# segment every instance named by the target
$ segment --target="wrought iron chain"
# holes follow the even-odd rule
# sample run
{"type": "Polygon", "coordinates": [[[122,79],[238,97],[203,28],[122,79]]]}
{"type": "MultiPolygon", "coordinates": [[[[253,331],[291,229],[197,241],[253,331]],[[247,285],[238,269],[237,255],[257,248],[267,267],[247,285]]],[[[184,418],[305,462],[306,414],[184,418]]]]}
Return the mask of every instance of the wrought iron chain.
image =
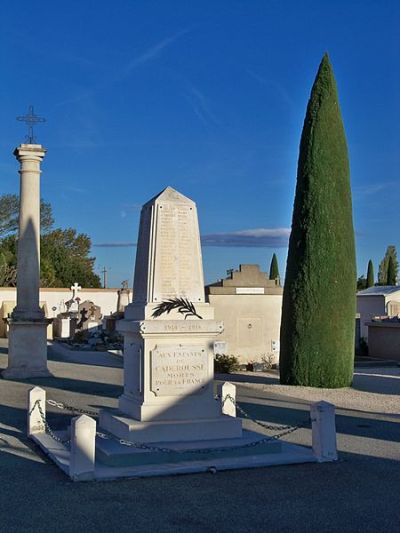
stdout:
{"type": "MultiPolygon", "coordinates": [[[[100,432],[96,432],[96,436],[102,439],[108,440],[108,439],[117,441],[120,445],[156,452],[182,454],[198,454],[221,453],[238,449],[254,447],[279,439],[294,432],[299,429],[305,427],[309,424],[310,419],[309,417],[300,424],[293,426],[287,426],[268,425],[253,418],[244,410],[238,404],[234,398],[228,393],[221,401],[222,407],[229,399],[243,416],[267,430],[280,431],[280,433],[271,436],[267,436],[259,440],[241,445],[227,447],[179,450],[151,445],[119,438],[111,434],[100,432]]],[[[29,416],[37,406],[46,431],[55,441],[67,446],[70,444],[70,439],[63,440],[56,436],[47,421],[40,403],[37,399],[32,408],[29,412],[29,416]]],[[[87,415],[97,417],[98,413],[93,411],[82,409],[49,399],[46,403],[59,409],[87,415]]],[[[222,399],[218,395],[215,399],[222,399]]]]}
{"type": "Polygon", "coordinates": [[[96,434],[99,438],[115,440],[120,444],[126,446],[149,451],[165,453],[186,454],[197,454],[222,453],[234,450],[254,447],[271,442],[294,432],[304,425],[299,425],[297,426],[292,426],[287,430],[275,435],[265,437],[262,439],[241,445],[226,447],[214,448],[192,449],[177,450],[165,447],[159,447],[152,445],[131,441],[124,439],[120,439],[110,434],[98,432],[96,434]]]}
{"type": "Polygon", "coordinates": [[[58,402],[54,400],[49,399],[45,401],[50,405],[59,408],[57,409],[66,410],[75,413],[84,414],[93,417],[98,417],[98,413],[94,411],[89,410],[71,406],[62,402],[58,402]]]}
{"type": "Polygon", "coordinates": [[[282,431],[289,430],[294,427],[296,428],[303,427],[309,424],[310,420],[309,416],[305,419],[298,425],[294,426],[288,425],[269,425],[255,419],[248,414],[229,393],[222,398],[218,394],[217,398],[221,400],[222,407],[228,399],[230,400],[240,413],[247,419],[264,428],[265,429],[275,431],[282,431]]]}
{"type": "Polygon", "coordinates": [[[46,417],[44,413],[39,399],[37,400],[36,400],[32,408],[29,413],[30,416],[36,407],[37,407],[39,411],[42,421],[46,431],[46,433],[48,433],[52,439],[66,446],[70,445],[70,439],[63,440],[58,437],[51,428],[47,421],[46,417]]]}

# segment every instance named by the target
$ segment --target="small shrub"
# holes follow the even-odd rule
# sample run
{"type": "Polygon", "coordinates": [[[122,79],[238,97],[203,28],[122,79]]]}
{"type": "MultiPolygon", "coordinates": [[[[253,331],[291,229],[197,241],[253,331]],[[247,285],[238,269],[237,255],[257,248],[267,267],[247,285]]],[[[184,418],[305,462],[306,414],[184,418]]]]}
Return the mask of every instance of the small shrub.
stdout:
{"type": "Polygon", "coordinates": [[[214,371],[220,373],[229,373],[234,372],[239,370],[239,360],[234,355],[216,354],[214,360],[214,371]]]}
{"type": "Polygon", "coordinates": [[[263,371],[271,370],[273,368],[275,357],[273,353],[266,353],[261,356],[261,360],[262,368],[263,371]]]}

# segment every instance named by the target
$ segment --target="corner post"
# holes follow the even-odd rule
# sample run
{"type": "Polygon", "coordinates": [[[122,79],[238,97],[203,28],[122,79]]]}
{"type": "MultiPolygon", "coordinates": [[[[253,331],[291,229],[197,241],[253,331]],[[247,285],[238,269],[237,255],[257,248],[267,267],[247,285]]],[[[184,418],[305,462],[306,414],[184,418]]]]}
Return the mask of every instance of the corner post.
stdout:
{"type": "Polygon", "coordinates": [[[228,416],[236,417],[236,386],[229,382],[225,382],[221,388],[221,395],[222,413],[228,416]]]}
{"type": "Polygon", "coordinates": [[[69,476],[75,481],[82,481],[94,479],[95,463],[95,450],[96,428],[96,421],[87,415],[82,415],[72,419],[71,428],[71,446],[70,457],[69,476]]]}
{"type": "Polygon", "coordinates": [[[318,462],[326,462],[335,461],[338,459],[337,452],[336,437],[335,414],[335,406],[327,402],[322,401],[311,404],[312,436],[312,446],[313,452],[318,462]]]}
{"type": "Polygon", "coordinates": [[[28,437],[32,437],[34,434],[41,433],[45,433],[45,425],[40,412],[37,402],[40,402],[40,406],[43,413],[45,420],[46,414],[46,391],[39,387],[35,387],[28,390],[27,421],[27,433],[28,437]]]}

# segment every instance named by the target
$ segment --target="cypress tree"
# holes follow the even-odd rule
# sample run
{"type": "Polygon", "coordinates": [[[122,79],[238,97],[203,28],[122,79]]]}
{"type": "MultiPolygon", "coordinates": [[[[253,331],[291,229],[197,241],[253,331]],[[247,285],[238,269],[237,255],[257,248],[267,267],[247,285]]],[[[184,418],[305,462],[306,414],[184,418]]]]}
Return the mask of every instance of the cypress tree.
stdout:
{"type": "Polygon", "coordinates": [[[393,258],[394,257],[390,255],[388,263],[387,276],[387,285],[392,286],[396,285],[396,277],[395,266],[393,258]]]}
{"type": "Polygon", "coordinates": [[[368,263],[367,274],[367,282],[366,287],[368,288],[374,286],[374,271],[373,264],[371,260],[370,259],[368,263]]]}
{"type": "Polygon", "coordinates": [[[340,112],[336,84],[328,55],[324,54],[311,92],[301,137],[295,198],[284,288],[281,328],[280,379],[285,384],[335,388],[348,386],[352,383],[354,351],[356,270],[348,155],[344,129],[340,112]]]}
{"type": "Polygon", "coordinates": [[[399,264],[398,266],[397,254],[396,249],[394,245],[388,245],[385,255],[379,265],[378,280],[378,285],[388,285],[388,272],[389,258],[392,257],[395,278],[397,278],[399,264]]]}
{"type": "Polygon", "coordinates": [[[272,259],[270,265],[269,279],[272,280],[280,279],[279,278],[279,271],[277,258],[275,252],[272,257],[272,259]]]}

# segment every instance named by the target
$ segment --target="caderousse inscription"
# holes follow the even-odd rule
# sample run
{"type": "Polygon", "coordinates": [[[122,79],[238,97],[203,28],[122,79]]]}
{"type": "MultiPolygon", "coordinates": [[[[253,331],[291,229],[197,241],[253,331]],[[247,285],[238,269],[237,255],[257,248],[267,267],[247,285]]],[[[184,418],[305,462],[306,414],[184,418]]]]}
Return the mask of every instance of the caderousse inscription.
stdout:
{"type": "Polygon", "coordinates": [[[173,396],[177,396],[195,394],[199,392],[207,385],[208,375],[208,355],[206,349],[201,346],[183,346],[175,345],[173,346],[163,346],[157,348],[151,352],[151,390],[158,396],[168,395],[173,396]]]}

